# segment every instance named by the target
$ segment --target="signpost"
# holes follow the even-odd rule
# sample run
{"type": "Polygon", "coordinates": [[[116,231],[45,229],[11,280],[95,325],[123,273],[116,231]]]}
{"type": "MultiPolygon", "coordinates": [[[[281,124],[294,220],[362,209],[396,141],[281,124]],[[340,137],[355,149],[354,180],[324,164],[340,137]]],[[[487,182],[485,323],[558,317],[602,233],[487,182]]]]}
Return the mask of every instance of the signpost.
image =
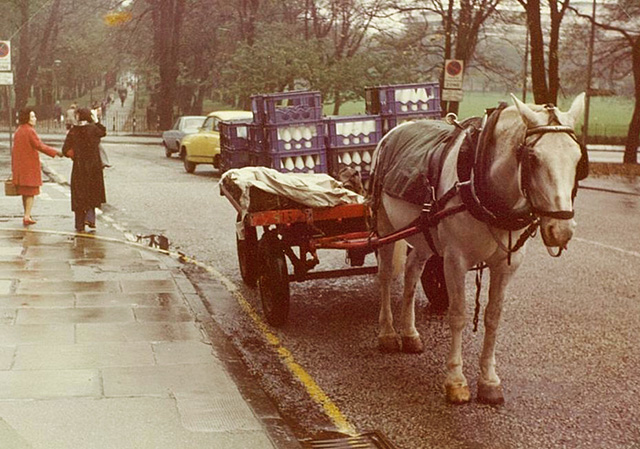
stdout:
{"type": "Polygon", "coordinates": [[[11,48],[10,41],[6,41],[0,40],[0,86],[6,86],[7,93],[6,97],[7,101],[8,117],[9,143],[10,149],[12,146],[12,124],[11,101],[11,87],[14,83],[13,76],[11,69],[11,48]]]}
{"type": "Polygon", "coordinates": [[[445,61],[444,78],[444,83],[442,95],[442,101],[459,102],[463,100],[463,93],[462,88],[463,84],[464,62],[461,60],[449,59],[445,61]]]}

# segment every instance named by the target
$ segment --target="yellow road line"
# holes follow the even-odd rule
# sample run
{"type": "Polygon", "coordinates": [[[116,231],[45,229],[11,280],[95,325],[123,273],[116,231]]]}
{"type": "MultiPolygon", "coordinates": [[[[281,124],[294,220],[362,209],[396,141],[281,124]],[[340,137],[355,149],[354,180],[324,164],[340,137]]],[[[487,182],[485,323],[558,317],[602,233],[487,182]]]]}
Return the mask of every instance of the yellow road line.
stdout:
{"type": "Polygon", "coordinates": [[[182,254],[159,249],[135,242],[100,236],[94,234],[39,230],[12,228],[0,228],[0,231],[17,231],[76,236],[126,244],[156,251],[197,266],[205,270],[217,278],[233,296],[244,311],[251,319],[269,344],[287,368],[302,384],[313,401],[320,405],[329,419],[333,422],[337,431],[353,436],[357,434],[355,427],[350,423],[337,406],[299,363],[297,363],[291,352],[282,345],[279,339],[270,329],[255,309],[244,297],[237,286],[228,278],[214,268],[182,254]]]}
{"type": "MultiPolygon", "coordinates": [[[[291,352],[282,345],[278,337],[270,330],[268,326],[254,308],[243,296],[236,285],[225,276],[214,268],[194,260],[187,260],[190,262],[206,270],[220,280],[230,292],[245,312],[251,319],[291,373],[300,381],[313,401],[320,405],[323,409],[328,418],[332,421],[338,431],[352,436],[357,434],[354,426],[350,423],[337,406],[299,363],[297,363],[291,352]]],[[[185,256],[181,256],[183,260],[185,256]]]]}

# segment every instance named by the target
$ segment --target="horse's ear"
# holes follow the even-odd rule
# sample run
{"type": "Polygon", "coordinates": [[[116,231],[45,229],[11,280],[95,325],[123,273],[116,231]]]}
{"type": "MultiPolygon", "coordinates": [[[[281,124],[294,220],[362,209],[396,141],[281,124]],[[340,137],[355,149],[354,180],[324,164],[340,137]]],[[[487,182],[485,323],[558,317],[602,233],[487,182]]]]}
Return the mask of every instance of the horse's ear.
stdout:
{"type": "Polygon", "coordinates": [[[583,115],[585,104],[585,93],[583,92],[576,97],[573,102],[570,108],[567,112],[560,115],[561,122],[564,124],[563,118],[571,122],[566,124],[573,127],[582,117],[583,115]]]}
{"type": "Polygon", "coordinates": [[[539,126],[539,120],[536,116],[535,112],[531,108],[521,101],[512,93],[510,94],[519,113],[526,126],[529,127],[539,126]]]}

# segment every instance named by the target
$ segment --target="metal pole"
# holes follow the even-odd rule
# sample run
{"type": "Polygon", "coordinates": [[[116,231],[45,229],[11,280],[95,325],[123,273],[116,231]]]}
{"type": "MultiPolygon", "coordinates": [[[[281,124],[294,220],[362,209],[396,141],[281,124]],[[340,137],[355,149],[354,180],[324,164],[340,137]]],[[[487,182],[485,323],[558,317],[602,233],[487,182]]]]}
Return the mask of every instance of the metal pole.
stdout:
{"type": "Polygon", "coordinates": [[[12,118],[11,95],[11,86],[7,85],[6,87],[7,91],[7,95],[6,97],[7,101],[8,117],[9,121],[8,122],[9,144],[10,154],[12,151],[12,123],[13,119],[12,118]]]}
{"type": "Polygon", "coordinates": [[[585,104],[582,141],[584,148],[587,145],[590,109],[591,87],[592,80],[593,60],[595,32],[596,8],[596,0],[593,0],[592,13],[592,20],[589,45],[588,50],[587,82],[585,104]]]}
{"type": "Polygon", "coordinates": [[[528,61],[529,39],[529,29],[527,23],[525,42],[524,70],[523,71],[523,86],[522,101],[526,104],[527,90],[528,68],[528,61]]]}

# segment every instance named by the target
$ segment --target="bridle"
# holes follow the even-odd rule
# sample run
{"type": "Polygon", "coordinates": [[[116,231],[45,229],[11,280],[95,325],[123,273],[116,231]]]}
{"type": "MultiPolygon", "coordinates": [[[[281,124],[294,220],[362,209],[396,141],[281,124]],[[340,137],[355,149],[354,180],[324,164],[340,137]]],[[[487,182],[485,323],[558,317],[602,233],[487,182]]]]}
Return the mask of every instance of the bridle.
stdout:
{"type": "MultiPolygon", "coordinates": [[[[531,160],[535,145],[545,134],[554,133],[564,133],[570,136],[581,148],[582,155],[577,167],[576,182],[586,176],[579,179],[579,173],[582,169],[581,165],[585,164],[584,160],[587,151],[583,151],[572,127],[560,125],[545,125],[527,129],[523,143],[519,147],[517,153],[517,157],[520,164],[521,189],[532,213],[539,217],[545,217],[563,220],[573,219],[574,215],[574,210],[549,211],[535,207],[531,199],[530,194],[531,172],[531,160]],[[527,143],[527,137],[536,136],[535,140],[531,143],[527,143]]],[[[551,121],[555,116],[555,111],[550,104],[545,107],[551,112],[551,121]]],[[[572,204],[577,190],[574,188],[572,195],[572,204]]]]}

